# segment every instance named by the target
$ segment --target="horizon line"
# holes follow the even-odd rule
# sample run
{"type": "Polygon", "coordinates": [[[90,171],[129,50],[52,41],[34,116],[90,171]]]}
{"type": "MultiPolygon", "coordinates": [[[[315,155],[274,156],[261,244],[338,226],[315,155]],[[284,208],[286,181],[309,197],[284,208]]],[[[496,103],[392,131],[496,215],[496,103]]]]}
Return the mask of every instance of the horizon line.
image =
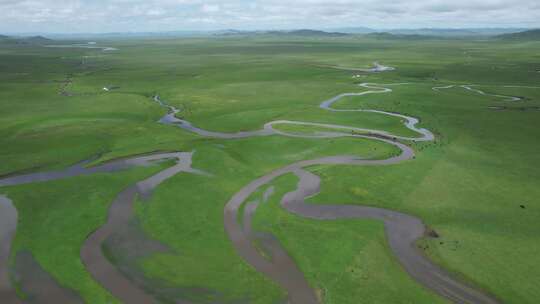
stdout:
{"type": "Polygon", "coordinates": [[[118,34],[148,34],[171,33],[207,33],[223,31],[253,32],[276,31],[286,31],[305,30],[324,31],[326,32],[347,29],[363,29],[379,32],[401,30],[485,30],[508,29],[525,29],[527,30],[540,29],[540,27],[516,26],[487,26],[465,27],[403,27],[381,28],[365,26],[340,26],[342,27],[320,28],[303,27],[287,28],[272,28],[250,29],[228,28],[204,29],[193,29],[171,30],[141,31],[107,31],[67,32],[45,31],[31,31],[19,32],[5,31],[7,32],[0,31],[1,34],[12,35],[51,34],[49,35],[79,35],[90,34],[95,35],[118,34]]]}

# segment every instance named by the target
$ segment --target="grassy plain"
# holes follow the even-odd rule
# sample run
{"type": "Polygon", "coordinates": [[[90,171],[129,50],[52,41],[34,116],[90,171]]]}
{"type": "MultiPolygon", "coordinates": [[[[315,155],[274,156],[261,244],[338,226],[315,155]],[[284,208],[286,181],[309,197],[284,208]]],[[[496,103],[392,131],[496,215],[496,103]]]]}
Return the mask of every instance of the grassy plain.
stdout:
{"type": "MultiPolygon", "coordinates": [[[[275,303],[284,299],[284,292],[240,259],[223,231],[223,206],[236,191],[258,176],[295,161],[327,155],[346,154],[383,158],[396,152],[390,147],[374,141],[348,139],[330,140],[289,139],[277,136],[230,141],[205,139],[176,128],[155,123],[166,112],[150,99],[155,94],[186,110],[179,115],[204,129],[224,131],[254,130],[266,122],[280,119],[340,124],[410,135],[398,119],[372,113],[330,113],[318,108],[318,103],[339,93],[362,91],[357,82],[410,83],[393,87],[394,93],[346,98],[335,105],[339,108],[369,108],[400,112],[421,118],[421,125],[437,133],[437,142],[413,144],[417,154],[416,160],[388,167],[319,167],[309,168],[322,176],[322,193],[310,199],[313,203],[364,204],[398,210],[419,216],[442,236],[422,243],[426,253],[451,271],[500,298],[505,303],[534,303],[540,296],[535,284],[540,280],[539,255],[540,169],[540,111],[492,111],[488,105],[518,105],[458,88],[435,92],[431,87],[455,84],[477,84],[487,92],[527,97],[519,105],[540,106],[540,89],[508,87],[504,85],[537,86],[540,82],[540,43],[457,40],[396,41],[359,38],[281,38],[231,38],[223,39],[131,40],[99,42],[119,48],[116,52],[81,49],[62,49],[0,44],[0,174],[58,168],[100,154],[102,160],[158,150],[196,150],[193,167],[213,173],[213,178],[180,174],[159,187],[149,202],[137,205],[138,217],[148,234],[173,248],[172,253],[155,255],[140,262],[149,277],[163,281],[167,286],[211,290],[212,294],[192,298],[200,303],[225,302],[275,303]],[[352,78],[355,73],[323,67],[330,65],[365,68],[375,61],[396,67],[397,71],[352,78]],[[107,85],[120,87],[109,92],[102,91],[107,85]]],[[[293,217],[276,206],[281,193],[292,188],[296,180],[289,176],[276,181],[278,191],[257,215],[258,228],[274,232],[327,303],[433,303],[441,300],[410,279],[387,249],[382,224],[372,221],[317,222],[293,217]]],[[[11,196],[19,210],[20,220],[14,251],[27,250],[62,284],[77,290],[88,303],[106,303],[113,298],[90,278],[78,259],[78,248],[88,233],[98,227],[106,217],[106,208],[122,187],[158,169],[147,168],[118,174],[77,178],[64,181],[0,189],[11,196]],[[66,256],[66,264],[57,259],[66,256]]]]}

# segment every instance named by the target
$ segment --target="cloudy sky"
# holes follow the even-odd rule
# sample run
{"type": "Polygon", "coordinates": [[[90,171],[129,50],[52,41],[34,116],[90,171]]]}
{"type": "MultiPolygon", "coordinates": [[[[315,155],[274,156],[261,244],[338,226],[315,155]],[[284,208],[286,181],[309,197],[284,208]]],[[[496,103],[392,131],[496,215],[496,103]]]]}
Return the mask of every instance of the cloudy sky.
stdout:
{"type": "Polygon", "coordinates": [[[540,27],[540,0],[335,0],[331,1],[315,0],[227,0],[220,1],[185,0],[0,0],[0,33],[45,32],[70,33],[75,32],[106,32],[200,30],[219,29],[279,29],[352,27],[363,26],[379,28],[456,27],[540,27]]]}

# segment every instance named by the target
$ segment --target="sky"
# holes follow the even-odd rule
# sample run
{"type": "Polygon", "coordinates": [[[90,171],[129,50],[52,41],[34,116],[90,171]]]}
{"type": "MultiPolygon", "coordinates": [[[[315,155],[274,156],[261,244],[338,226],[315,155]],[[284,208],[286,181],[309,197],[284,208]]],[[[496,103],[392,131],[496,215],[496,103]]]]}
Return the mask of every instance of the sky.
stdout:
{"type": "Polygon", "coordinates": [[[335,0],[331,1],[315,0],[228,0],[218,1],[186,0],[0,0],[0,32],[9,33],[41,32],[58,33],[145,32],[232,29],[250,30],[265,29],[298,29],[303,28],[326,29],[346,27],[368,27],[380,29],[399,28],[410,28],[523,27],[533,28],[540,27],[540,0],[335,0]]]}

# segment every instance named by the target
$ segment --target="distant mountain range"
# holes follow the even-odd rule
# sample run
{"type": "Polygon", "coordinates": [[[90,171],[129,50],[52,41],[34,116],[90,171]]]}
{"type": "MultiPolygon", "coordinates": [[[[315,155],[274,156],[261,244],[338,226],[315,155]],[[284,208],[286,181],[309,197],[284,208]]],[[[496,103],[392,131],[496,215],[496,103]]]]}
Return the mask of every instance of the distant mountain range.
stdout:
{"type": "Polygon", "coordinates": [[[418,35],[427,36],[450,37],[488,36],[492,36],[510,33],[514,33],[529,30],[526,28],[466,28],[462,29],[442,28],[431,28],[409,29],[388,29],[384,30],[367,28],[368,27],[360,27],[358,28],[340,28],[332,29],[333,31],[352,34],[388,33],[396,35],[418,35]]]}
{"type": "Polygon", "coordinates": [[[366,27],[345,27],[341,28],[311,29],[281,30],[239,30],[235,29],[199,31],[194,30],[155,32],[123,32],[101,33],[78,33],[74,34],[40,33],[39,32],[13,35],[11,36],[46,36],[55,39],[108,39],[137,38],[156,38],[197,37],[220,36],[245,35],[285,35],[308,36],[342,36],[346,34],[355,34],[386,33],[397,35],[416,35],[427,36],[450,37],[487,37],[520,32],[530,30],[526,28],[465,28],[461,29],[443,28],[396,29],[377,29],[366,27]]]}
{"type": "Polygon", "coordinates": [[[387,32],[375,32],[373,33],[363,34],[364,37],[367,37],[375,39],[384,40],[419,40],[440,39],[450,39],[453,37],[441,36],[424,35],[416,34],[394,34],[387,32]]]}
{"type": "Polygon", "coordinates": [[[450,37],[462,37],[485,36],[492,36],[509,33],[513,33],[528,30],[523,28],[481,28],[459,29],[447,29],[424,28],[422,29],[396,29],[385,31],[392,34],[401,35],[418,35],[427,36],[450,37]]]}
{"type": "MultiPolygon", "coordinates": [[[[381,31],[365,27],[351,27],[349,28],[338,28],[323,30],[304,29],[292,30],[261,30],[251,31],[230,29],[226,30],[206,31],[188,31],[133,33],[113,33],[91,34],[48,34],[47,36],[55,39],[86,40],[102,39],[159,38],[202,37],[216,37],[255,36],[262,37],[267,36],[272,37],[276,36],[281,37],[336,37],[357,36],[359,35],[376,39],[405,39],[409,40],[434,39],[477,38],[492,38],[508,40],[523,39],[539,39],[540,35],[540,30],[534,30],[518,28],[487,28],[453,29],[435,28],[413,29],[394,29],[381,31]]],[[[27,44],[45,44],[51,42],[51,39],[46,38],[36,32],[34,34],[26,36],[22,35],[12,36],[0,35],[0,42],[6,43],[27,44]]]]}
{"type": "Polygon", "coordinates": [[[329,29],[324,31],[318,30],[305,29],[285,31],[250,31],[228,30],[215,32],[213,35],[223,36],[246,35],[269,35],[292,36],[331,36],[336,37],[350,35],[367,35],[375,38],[386,39],[417,39],[429,37],[465,38],[466,37],[490,37],[505,34],[515,33],[528,30],[521,28],[482,28],[460,29],[429,28],[417,29],[391,29],[382,31],[365,27],[352,27],[350,28],[341,28],[329,29]]]}
{"type": "Polygon", "coordinates": [[[331,31],[336,32],[351,34],[365,34],[377,32],[380,32],[380,30],[372,29],[374,28],[362,27],[347,27],[343,28],[335,28],[327,29],[327,31],[331,31]]]}
{"type": "Polygon", "coordinates": [[[0,42],[12,44],[45,44],[50,42],[54,40],[46,38],[42,36],[19,37],[8,36],[4,35],[0,35],[0,42]]]}
{"type": "Polygon", "coordinates": [[[498,38],[504,40],[540,40],[540,29],[536,29],[532,30],[529,30],[516,33],[509,33],[496,36],[496,38],[498,38]]]}
{"type": "Polygon", "coordinates": [[[300,30],[280,31],[275,30],[267,31],[248,31],[228,30],[220,32],[214,33],[214,35],[221,36],[249,35],[257,35],[280,36],[291,36],[314,37],[342,37],[350,34],[339,32],[330,32],[318,30],[304,29],[298,29],[300,30]]]}

